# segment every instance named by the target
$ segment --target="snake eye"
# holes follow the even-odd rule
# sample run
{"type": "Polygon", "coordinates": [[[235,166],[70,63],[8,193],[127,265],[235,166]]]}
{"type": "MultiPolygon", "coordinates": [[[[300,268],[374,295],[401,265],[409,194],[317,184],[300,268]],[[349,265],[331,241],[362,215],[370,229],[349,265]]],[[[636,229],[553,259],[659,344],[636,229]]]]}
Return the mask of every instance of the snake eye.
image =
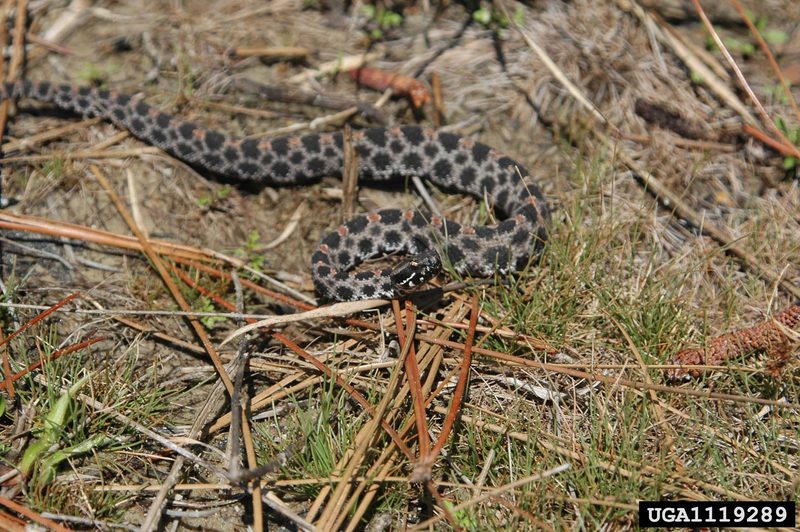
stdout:
{"type": "Polygon", "coordinates": [[[395,286],[402,292],[410,290],[428,281],[437,275],[442,269],[441,261],[438,254],[434,251],[428,250],[402,263],[392,270],[391,275],[392,280],[395,286]]]}

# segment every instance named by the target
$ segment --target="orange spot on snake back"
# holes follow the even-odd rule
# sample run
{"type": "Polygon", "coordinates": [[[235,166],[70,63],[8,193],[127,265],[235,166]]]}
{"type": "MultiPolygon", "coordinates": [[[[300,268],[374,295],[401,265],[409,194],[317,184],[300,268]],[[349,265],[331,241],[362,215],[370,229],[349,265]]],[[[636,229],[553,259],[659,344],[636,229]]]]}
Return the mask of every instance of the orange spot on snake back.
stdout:
{"type": "Polygon", "coordinates": [[[349,231],[347,227],[343,225],[341,225],[336,230],[339,235],[339,236],[343,237],[348,235],[349,231]]]}
{"type": "Polygon", "coordinates": [[[382,216],[378,213],[369,213],[368,215],[367,213],[367,218],[368,222],[373,223],[381,222],[380,221],[382,216]]]}
{"type": "Polygon", "coordinates": [[[466,138],[462,138],[458,141],[462,146],[468,149],[470,149],[474,147],[475,143],[472,139],[466,138]]]}

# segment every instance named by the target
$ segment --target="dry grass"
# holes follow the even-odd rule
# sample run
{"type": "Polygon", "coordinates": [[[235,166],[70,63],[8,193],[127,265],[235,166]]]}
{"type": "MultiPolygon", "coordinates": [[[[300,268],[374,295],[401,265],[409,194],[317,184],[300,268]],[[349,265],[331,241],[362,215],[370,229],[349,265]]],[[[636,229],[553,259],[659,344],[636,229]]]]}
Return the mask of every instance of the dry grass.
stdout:
{"type": "MultiPolygon", "coordinates": [[[[3,302],[1,334],[6,392],[1,430],[0,528],[16,526],[19,519],[52,519],[74,528],[114,523],[134,528],[168,524],[223,530],[291,523],[300,528],[561,528],[635,525],[639,499],[796,499],[799,389],[795,363],[771,378],[763,355],[727,361],[700,380],[674,386],[664,370],[678,350],[703,344],[724,331],[753,324],[790,306],[800,294],[800,188],[795,173],[754,134],[776,138],[728,74],[719,53],[705,51],[706,37],[693,12],[672,1],[661,9],[671,26],[630,2],[554,2],[494,5],[495,23],[463,25],[470,15],[459,5],[398,8],[400,26],[379,27],[392,17],[287,0],[263,2],[118,2],[72,20],[61,4],[44,2],[31,6],[29,35],[55,40],[61,47],[30,45],[26,78],[97,82],[128,92],[143,92],[154,106],[242,135],[305,130],[318,118],[330,130],[354,111],[262,101],[232,81],[239,78],[375,104],[371,115],[397,123],[428,122],[433,113],[355,86],[347,75],[335,73],[336,59],[371,57],[370,66],[420,78],[439,75],[447,129],[475,137],[513,156],[534,173],[555,209],[550,239],[539,264],[497,286],[468,286],[422,308],[384,307],[337,318],[308,314],[222,345],[234,329],[256,319],[308,310],[312,292],[307,262],[321,235],[341,221],[338,182],[253,193],[217,183],[101,121],[18,111],[4,137],[4,193],[19,203],[0,213],[3,302]],[[305,62],[260,60],[254,50],[302,49],[305,62]],[[76,291],[81,294],[26,328],[28,321],[76,291]],[[78,25],[61,37],[47,33],[63,22],[78,25]],[[13,470],[31,462],[23,477],[13,470]]],[[[790,131],[800,125],[789,104],[773,90],[777,81],[760,51],[748,59],[733,51],[746,79],[772,119],[783,117],[790,131]]],[[[755,13],[789,40],[777,48],[787,54],[800,47],[796,1],[759,2],[755,13]]],[[[475,202],[434,192],[440,210],[460,220],[486,220],[489,214],[475,202]]],[[[715,13],[723,41],[755,42],[731,11],[715,13]]],[[[358,208],[395,206],[399,195],[361,189],[358,208]]],[[[355,126],[371,123],[356,113],[355,126]]]]}

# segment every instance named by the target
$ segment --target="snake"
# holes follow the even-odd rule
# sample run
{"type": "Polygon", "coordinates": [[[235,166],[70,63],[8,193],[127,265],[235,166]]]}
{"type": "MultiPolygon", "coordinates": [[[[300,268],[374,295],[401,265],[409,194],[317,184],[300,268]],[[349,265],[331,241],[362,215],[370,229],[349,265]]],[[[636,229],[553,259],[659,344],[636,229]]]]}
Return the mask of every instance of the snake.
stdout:
{"type": "MultiPolygon", "coordinates": [[[[525,269],[539,253],[546,239],[550,213],[545,198],[524,167],[493,148],[469,138],[423,126],[409,125],[353,130],[351,142],[356,154],[359,180],[375,184],[395,182],[417,175],[448,192],[461,193],[488,202],[499,214],[497,223],[473,226],[416,210],[390,208],[352,217],[324,237],[311,256],[311,270],[314,288],[325,300],[336,301],[407,297],[440,273],[447,264],[458,274],[479,277],[502,276],[525,269]],[[403,253],[408,256],[397,266],[356,268],[365,261],[391,253],[403,253]]],[[[275,138],[237,137],[175,117],[145,103],[141,98],[97,87],[26,80],[0,83],[0,100],[29,99],[53,105],[60,110],[86,117],[99,117],[129,131],[133,135],[200,170],[249,187],[308,185],[326,176],[342,176],[344,161],[342,132],[327,132],[275,138]]]]}

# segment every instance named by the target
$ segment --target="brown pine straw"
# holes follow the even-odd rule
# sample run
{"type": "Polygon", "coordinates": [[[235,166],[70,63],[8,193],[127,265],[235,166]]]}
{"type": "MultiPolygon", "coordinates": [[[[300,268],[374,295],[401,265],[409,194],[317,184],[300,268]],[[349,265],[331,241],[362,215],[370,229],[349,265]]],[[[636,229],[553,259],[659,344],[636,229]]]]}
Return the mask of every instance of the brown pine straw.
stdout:
{"type": "Polygon", "coordinates": [[[769,46],[762,36],[760,32],[750,19],[739,1],[740,0],[729,0],[747,26],[752,35],[754,36],[760,48],[767,58],[770,65],[774,73],[780,82],[784,93],[798,120],[800,120],[800,110],[788,83],[769,46]]]}
{"type": "Polygon", "coordinates": [[[52,306],[48,310],[41,313],[27,322],[23,326],[0,342],[0,347],[4,345],[23,332],[63,306],[78,297],[80,293],[76,292],[68,296],[52,306]]]}
{"type": "MultiPolygon", "coordinates": [[[[430,451],[430,443],[423,396],[421,389],[421,380],[414,341],[414,336],[416,332],[416,317],[410,302],[406,301],[406,318],[408,334],[404,331],[400,306],[398,299],[393,299],[392,304],[398,341],[402,351],[406,353],[404,362],[407,380],[412,400],[415,422],[416,420],[419,451],[419,461],[424,463],[430,451]]],[[[417,479],[416,482],[421,482],[425,479],[417,479]]]]}
{"type": "Polygon", "coordinates": [[[742,127],[743,132],[750,135],[760,142],[768,146],[779,153],[784,156],[791,156],[795,157],[797,152],[796,148],[791,148],[778,141],[774,140],[765,133],[753,125],[747,124],[743,124],[742,127]]]}
{"type": "MultiPolygon", "coordinates": [[[[104,175],[96,165],[90,165],[90,171],[108,193],[118,212],[138,240],[142,250],[148,258],[181,310],[188,312],[191,308],[178,287],[172,280],[163,261],[150,244],[149,240],[140,229],[129,212],[104,175]]],[[[187,317],[188,322],[204,347],[227,391],[230,395],[233,390],[233,385],[222,361],[199,320],[192,317],[187,317]]]]}
{"type": "MultiPolygon", "coordinates": [[[[97,333],[91,332],[88,339],[54,351],[50,356],[45,359],[40,359],[39,361],[32,363],[24,369],[17,372],[3,380],[0,384],[0,386],[5,386],[10,388],[13,393],[12,383],[16,381],[47,363],[54,361],[63,356],[80,350],[106,339],[105,337],[101,337],[93,336],[97,333]]],[[[10,392],[12,399],[14,397],[10,392]]]]}
{"type": "MultiPolygon", "coordinates": [[[[402,347],[401,357],[405,362],[409,386],[415,406],[415,416],[418,433],[421,416],[422,430],[427,437],[427,421],[425,417],[425,404],[419,376],[420,372],[416,360],[416,353],[412,358],[413,344],[414,317],[413,308],[408,303],[406,307],[407,321],[407,330],[398,334],[402,347]],[[417,406],[415,397],[420,398],[417,406]],[[413,361],[410,365],[409,360],[413,361]]],[[[317,524],[324,527],[341,528],[347,515],[342,509],[351,506],[344,503],[346,493],[345,488],[350,485],[349,480],[337,483],[337,487],[332,494],[329,489],[320,495],[327,496],[330,492],[330,500],[317,524]]],[[[383,464],[383,460],[379,460],[372,466],[379,469],[378,477],[361,482],[350,496],[350,500],[355,503],[358,496],[366,490],[375,491],[374,486],[379,477],[387,475],[392,466],[390,462],[383,464]]],[[[189,276],[175,267],[172,271],[188,285],[225,308],[232,309],[233,305],[218,295],[200,286],[189,276]]],[[[278,333],[272,333],[272,336],[282,342],[303,359],[311,363],[330,378],[334,373],[315,358],[278,333]]],[[[457,521],[447,512],[445,503],[440,498],[436,485],[431,480],[427,478],[411,481],[425,481],[428,489],[445,513],[445,517],[453,524],[457,521]]],[[[374,417],[380,417],[379,423],[385,429],[390,426],[383,418],[380,407],[374,409],[359,400],[359,394],[355,389],[344,387],[374,417]]],[[[363,453],[357,453],[347,463],[345,467],[348,472],[359,463],[363,453]]],[[[395,315],[399,329],[403,331],[399,304],[395,300],[395,315]]],[[[402,433],[392,440],[397,443],[413,425],[408,425],[402,433]]],[[[440,450],[449,433],[449,429],[440,438],[440,450]]],[[[477,312],[473,312],[472,335],[477,321],[477,312]]],[[[421,451],[418,463],[429,463],[421,451]]],[[[458,398],[463,396],[463,389],[453,405],[458,406],[462,402],[458,398]]],[[[312,510],[306,518],[312,520],[316,512],[312,510]]],[[[398,446],[410,460],[410,451],[405,451],[398,446]]],[[[351,519],[349,528],[359,521],[351,519]]],[[[342,384],[340,377],[336,376],[337,383],[342,384]]],[[[371,498],[372,492],[366,495],[371,498]]],[[[415,467],[415,474],[419,471],[415,467]]],[[[453,413],[452,420],[456,419],[453,413]]],[[[251,322],[256,320],[248,318],[251,322]]],[[[477,305],[477,299],[473,304],[477,305]]],[[[359,508],[364,506],[360,503],[359,508]]],[[[391,438],[393,433],[389,432],[391,438]]]]}
{"type": "MultiPolygon", "coordinates": [[[[180,290],[170,277],[164,262],[151,246],[147,237],[141,230],[120,198],[104,175],[96,165],[90,165],[90,171],[101,185],[105,189],[120,215],[138,240],[144,253],[148,258],[181,310],[190,312],[191,308],[180,290]]],[[[229,396],[233,396],[233,384],[221,359],[200,321],[194,317],[187,317],[188,322],[203,346],[229,396]]],[[[161,513],[163,503],[170,488],[170,482],[165,482],[158,494],[154,499],[145,517],[143,528],[156,524],[161,513]]],[[[261,497],[253,493],[251,498],[254,511],[261,511],[261,497]]],[[[180,457],[173,465],[173,472],[182,467],[183,461],[180,457]]],[[[246,440],[250,435],[242,433],[242,437],[246,440]]],[[[177,481],[177,476],[169,476],[177,481]]],[[[260,523],[255,521],[255,526],[260,523]]]]}
{"type": "MultiPolygon", "coordinates": [[[[302,359],[312,365],[328,378],[333,380],[346,391],[356,401],[371,414],[375,413],[374,408],[357,390],[348,384],[336,373],[287,337],[273,330],[270,335],[281,342],[302,359]]],[[[206,297],[210,298],[217,304],[231,311],[236,310],[232,304],[214,293],[200,286],[189,276],[177,269],[172,270],[180,277],[182,281],[206,297]]],[[[413,460],[413,453],[409,450],[395,430],[384,421],[382,425],[389,435],[409,460],[413,460]]],[[[241,280],[243,286],[246,286],[245,280],[241,280]]],[[[256,321],[250,317],[248,321],[256,321]]]]}
{"type": "Polygon", "coordinates": [[[790,359],[792,350],[798,346],[800,338],[797,329],[800,322],[800,303],[792,306],[768,320],[751,327],[738,329],[714,338],[705,347],[684,349],[677,353],[673,360],[674,364],[692,367],[681,367],[669,370],[668,375],[671,379],[676,380],[688,377],[698,377],[707,369],[707,365],[719,365],[730,359],[758,352],[764,352],[768,358],[767,372],[776,378],[790,359]]]}
{"type": "MultiPolygon", "coordinates": [[[[0,211],[0,229],[21,231],[73,239],[91,243],[135,251],[144,251],[141,243],[134,237],[114,233],[76,224],[28,215],[15,214],[10,212],[0,211]]],[[[157,240],[148,240],[150,247],[157,253],[188,260],[201,260],[219,263],[221,259],[217,254],[209,250],[157,240]]]]}
{"type": "Polygon", "coordinates": [[[458,380],[451,399],[450,408],[443,424],[440,434],[432,451],[428,463],[431,467],[433,462],[441,451],[451,432],[462,405],[471,367],[472,355],[479,310],[477,295],[473,293],[471,301],[471,308],[469,324],[458,380]]]}
{"type": "MultiPolygon", "coordinates": [[[[246,279],[240,279],[242,286],[251,289],[257,293],[271,298],[284,303],[294,308],[306,311],[314,310],[318,308],[317,306],[292,298],[281,293],[264,287],[246,279]]],[[[220,279],[231,280],[231,275],[228,273],[204,264],[176,257],[172,259],[177,263],[185,265],[198,271],[220,279]]],[[[376,324],[353,318],[346,318],[344,322],[355,327],[362,327],[374,330],[380,328],[376,324]]]]}
{"type": "MultiPolygon", "coordinates": [[[[700,4],[699,0],[691,0],[696,10],[701,21],[722,53],[736,77],[741,87],[745,91],[761,117],[762,123],[766,125],[776,136],[792,156],[800,158],[800,150],[792,144],[768,114],[748,83],[742,72],[713,26],[700,4]]],[[[746,21],[748,17],[744,17],[746,21]]]]}
{"type": "Polygon", "coordinates": [[[52,520],[44,517],[30,509],[22,505],[3,496],[0,496],[0,505],[5,507],[20,514],[41,525],[46,527],[50,530],[57,532],[68,532],[72,529],[63,526],[52,520]]]}
{"type": "Polygon", "coordinates": [[[11,375],[11,369],[6,344],[29,328],[42,320],[77,297],[80,293],[76,292],[68,296],[24,324],[10,335],[6,337],[0,329],[0,349],[3,359],[3,370],[6,377],[0,386],[5,386],[10,398],[14,399],[15,393],[13,382],[23,375],[11,375]]]}
{"type": "MultiPolygon", "coordinates": [[[[375,409],[360,393],[344,381],[341,377],[289,339],[280,333],[276,332],[271,332],[272,336],[281,342],[303,359],[313,365],[327,377],[335,380],[336,383],[343,388],[364,408],[372,415],[375,415],[375,409]]],[[[397,432],[389,425],[385,421],[381,421],[381,425],[401,451],[410,460],[414,459],[413,453],[405,444],[397,432]]]]}

